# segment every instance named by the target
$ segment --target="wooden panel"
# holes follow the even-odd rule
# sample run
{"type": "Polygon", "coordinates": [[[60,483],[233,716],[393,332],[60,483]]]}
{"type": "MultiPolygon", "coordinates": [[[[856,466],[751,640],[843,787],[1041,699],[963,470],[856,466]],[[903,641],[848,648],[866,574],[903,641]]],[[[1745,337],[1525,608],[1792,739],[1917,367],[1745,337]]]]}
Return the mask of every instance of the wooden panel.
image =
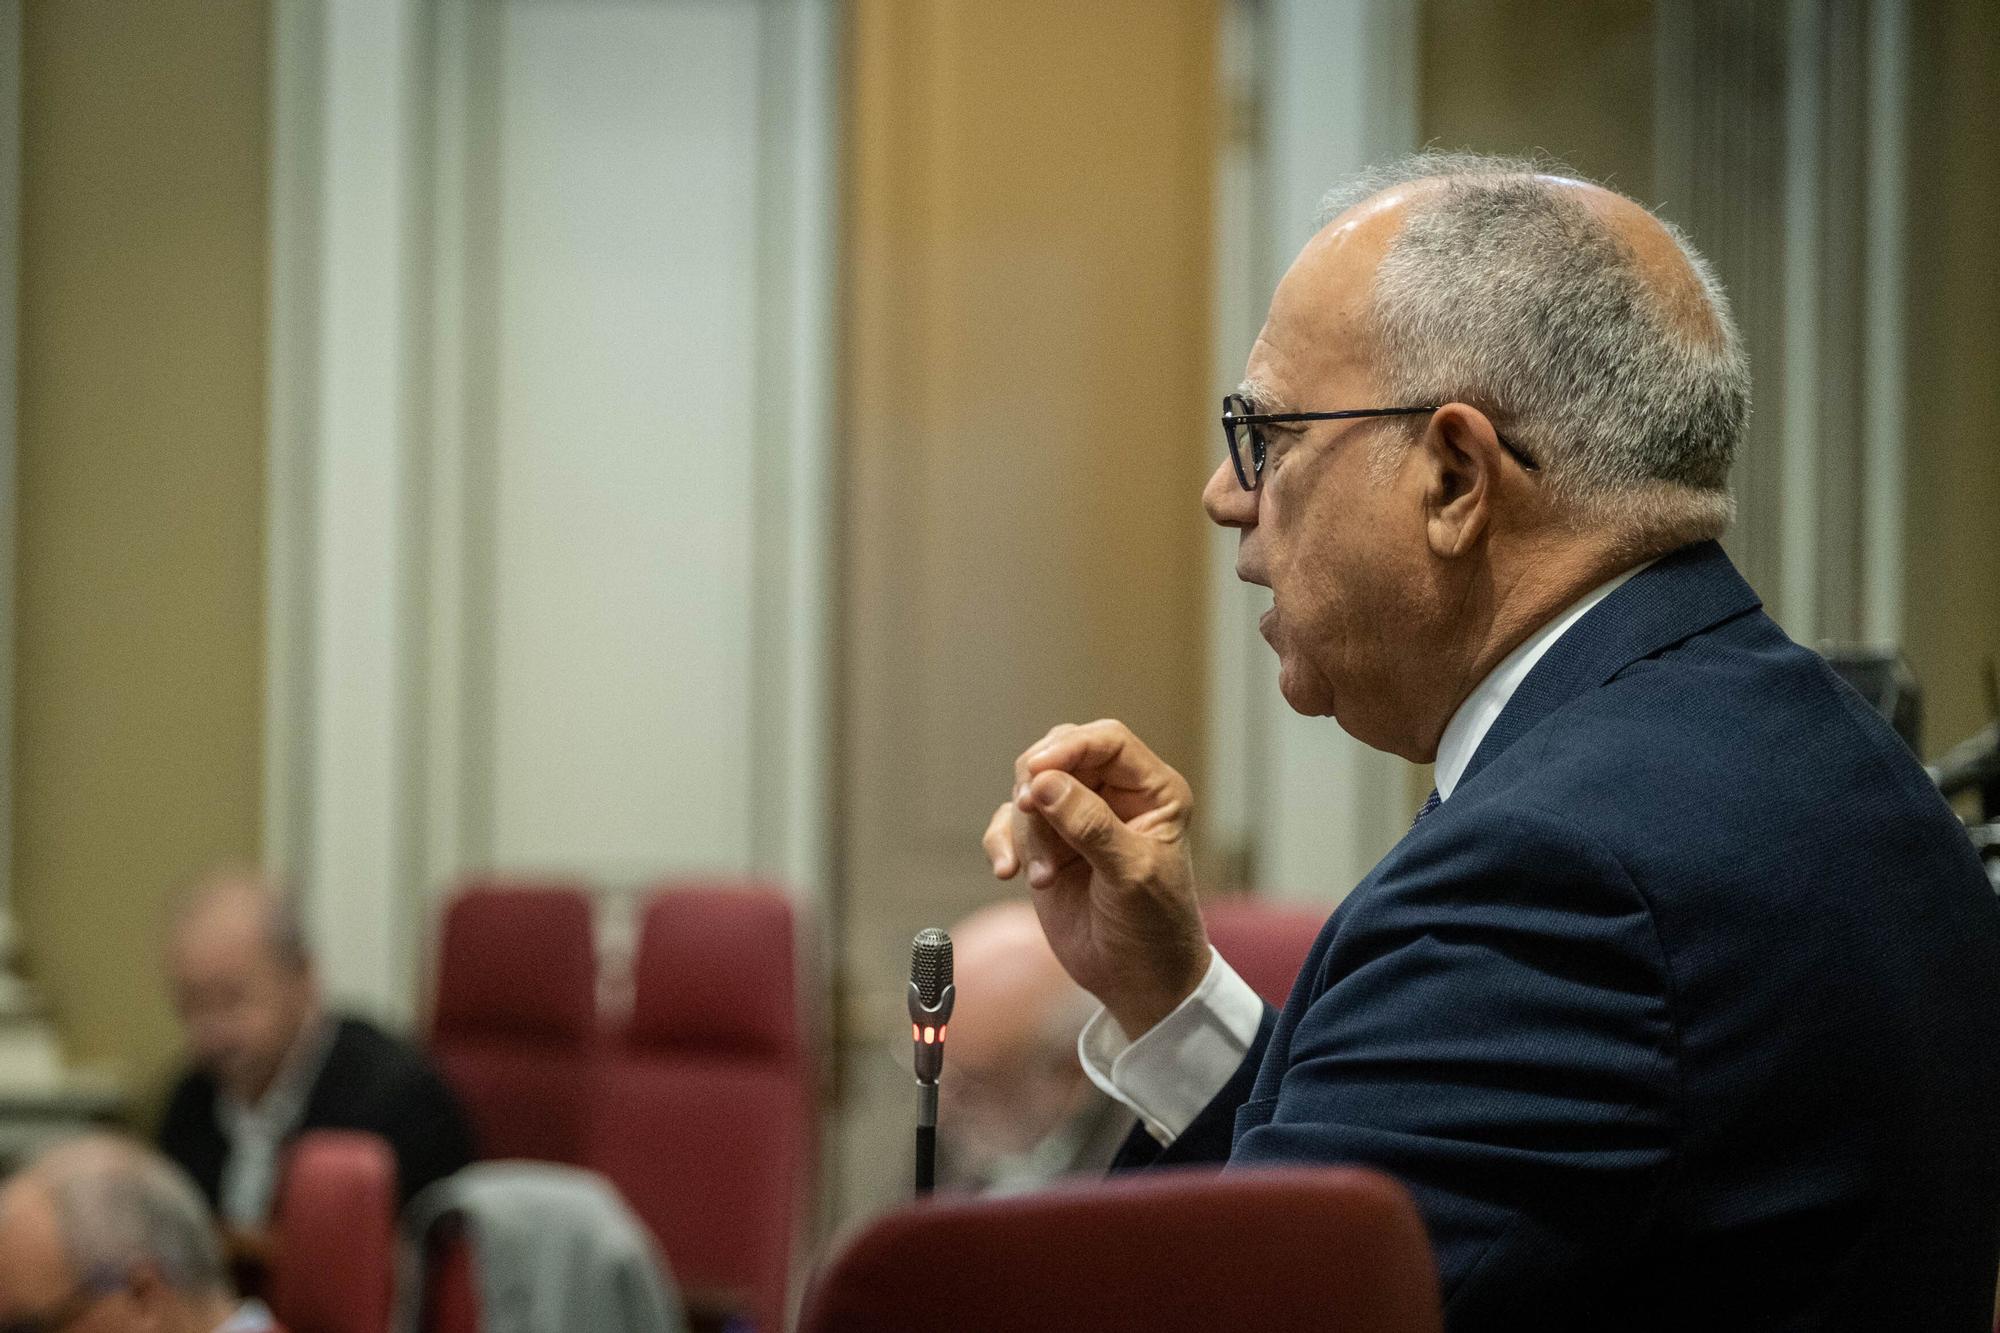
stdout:
{"type": "Polygon", "coordinates": [[[1220,16],[1211,0],[904,4],[865,0],[853,8],[845,401],[844,930],[854,995],[893,1005],[912,930],[951,919],[997,892],[977,851],[977,833],[1009,783],[1011,757],[1055,721],[1118,715],[1200,782],[1204,522],[1197,497],[1208,441],[1210,215],[1218,113],[1213,69],[1220,16]]]}
{"type": "Polygon", "coordinates": [[[23,41],[17,678],[14,786],[16,904],[27,966],[55,1008],[70,1054],[140,1077],[163,1067],[177,1041],[158,967],[160,911],[172,882],[212,859],[258,853],[262,647],[263,361],[265,283],[267,10],[256,2],[187,7],[127,3],[27,7],[23,41]]]}
{"type": "Polygon", "coordinates": [[[1582,172],[1645,202],[1653,202],[1653,44],[1655,0],[1598,0],[1588,5],[1553,5],[1541,0],[1428,0],[1423,6],[1422,131],[1426,141],[1441,149],[1517,153],[1547,151],[1582,172]]]}
{"type": "Polygon", "coordinates": [[[1993,455],[1992,424],[2000,409],[2000,236],[1990,223],[2000,200],[2000,93],[2000,29],[1986,0],[1926,0],[1912,5],[1913,86],[1910,93],[1908,359],[1909,436],[1905,560],[1905,644],[1925,691],[1925,749],[1937,754],[1991,718],[1981,670],[2000,655],[2000,472],[1993,455]]]}

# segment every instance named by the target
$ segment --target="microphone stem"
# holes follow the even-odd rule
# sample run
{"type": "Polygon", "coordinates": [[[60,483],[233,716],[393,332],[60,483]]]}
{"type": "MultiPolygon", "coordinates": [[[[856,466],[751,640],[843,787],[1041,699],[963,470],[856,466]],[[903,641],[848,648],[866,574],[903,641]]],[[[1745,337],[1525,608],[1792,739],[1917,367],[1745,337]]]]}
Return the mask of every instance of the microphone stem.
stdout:
{"type": "Polygon", "coordinates": [[[917,1124],[921,1127],[936,1128],[939,1099],[938,1085],[935,1081],[919,1083],[919,1107],[917,1124]]]}
{"type": "Polygon", "coordinates": [[[915,1144],[915,1175],[916,1193],[921,1196],[932,1192],[935,1183],[936,1129],[938,1105],[938,1087],[936,1082],[919,1082],[919,1104],[915,1144]]]}

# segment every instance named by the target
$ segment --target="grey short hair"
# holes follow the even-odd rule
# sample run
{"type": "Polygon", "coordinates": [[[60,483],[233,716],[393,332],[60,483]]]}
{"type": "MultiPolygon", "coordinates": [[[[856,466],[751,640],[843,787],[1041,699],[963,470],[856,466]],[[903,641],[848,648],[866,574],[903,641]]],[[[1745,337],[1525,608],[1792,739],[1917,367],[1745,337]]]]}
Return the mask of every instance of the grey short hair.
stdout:
{"type": "MultiPolygon", "coordinates": [[[[1707,263],[1671,224],[1660,221],[1694,278],[1689,293],[1664,292],[1642,274],[1628,245],[1564,180],[1582,179],[1550,161],[1432,152],[1370,170],[1336,187],[1321,205],[1322,224],[1360,201],[1397,185],[1435,178],[1441,187],[1416,196],[1374,279],[1373,311],[1385,391],[1402,404],[1465,402],[1494,414],[1499,429],[1541,463],[1551,493],[1582,521],[1612,527],[1626,543],[1657,551],[1724,531],[1734,515],[1727,477],[1747,424],[1750,390],[1749,366],[1724,293],[1707,263]]],[[[1391,449],[1415,434],[1389,432],[1391,449]]]]}
{"type": "Polygon", "coordinates": [[[195,1184],[178,1167],[140,1145],[107,1135],[80,1140],[56,1149],[30,1169],[45,1184],[66,1253],[76,1274],[87,1283],[119,1283],[134,1266],[149,1265],[169,1287],[193,1297],[234,1294],[211,1215],[195,1184]]]}

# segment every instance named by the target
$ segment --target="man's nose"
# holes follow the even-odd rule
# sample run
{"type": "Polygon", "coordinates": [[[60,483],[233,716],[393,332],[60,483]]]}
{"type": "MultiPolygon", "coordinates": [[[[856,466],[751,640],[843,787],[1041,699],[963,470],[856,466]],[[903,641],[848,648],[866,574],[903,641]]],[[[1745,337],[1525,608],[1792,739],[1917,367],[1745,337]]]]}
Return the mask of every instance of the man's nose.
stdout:
{"type": "Polygon", "coordinates": [[[1223,527],[1246,528],[1256,525],[1259,496],[1257,492],[1244,490],[1237,479],[1232,463],[1226,454],[1204,487],[1202,498],[1204,510],[1213,522],[1223,527]]]}

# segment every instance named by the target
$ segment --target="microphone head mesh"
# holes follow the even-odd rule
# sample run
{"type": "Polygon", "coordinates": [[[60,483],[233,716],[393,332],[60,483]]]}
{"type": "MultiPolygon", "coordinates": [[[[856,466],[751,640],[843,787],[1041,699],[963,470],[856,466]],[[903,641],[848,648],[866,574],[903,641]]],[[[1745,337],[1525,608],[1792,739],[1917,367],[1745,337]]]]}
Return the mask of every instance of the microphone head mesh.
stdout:
{"type": "Polygon", "coordinates": [[[936,1006],[946,986],[952,984],[953,976],[952,940],[945,930],[933,927],[920,931],[914,938],[912,948],[911,979],[917,986],[921,1001],[926,1007],[936,1006]]]}

